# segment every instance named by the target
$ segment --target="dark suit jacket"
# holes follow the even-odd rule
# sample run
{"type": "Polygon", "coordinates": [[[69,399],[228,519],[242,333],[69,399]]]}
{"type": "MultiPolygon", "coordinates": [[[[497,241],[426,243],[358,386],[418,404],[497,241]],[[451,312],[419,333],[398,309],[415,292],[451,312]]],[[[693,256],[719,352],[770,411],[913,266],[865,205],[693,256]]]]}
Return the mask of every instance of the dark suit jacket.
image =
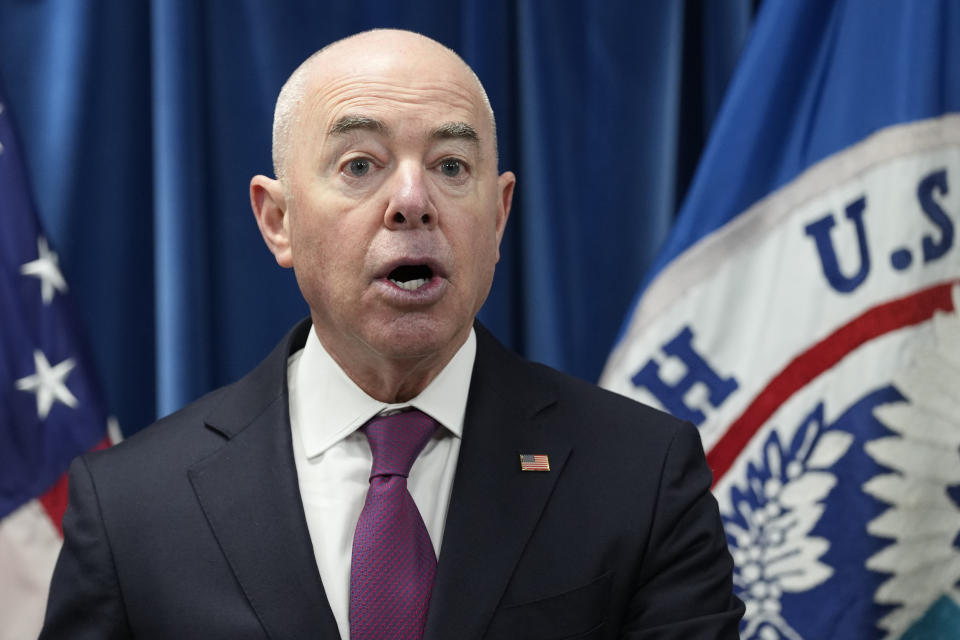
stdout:
{"type": "MultiPolygon", "coordinates": [[[[562,638],[735,638],[743,606],[732,594],[731,565],[715,501],[709,492],[711,479],[694,426],[513,355],[477,325],[478,347],[460,453],[424,637],[432,640],[562,638]],[[550,472],[521,472],[519,453],[548,454],[550,472]]],[[[237,383],[213,392],[112,449],[79,457],[70,470],[70,505],[64,519],[64,547],[56,567],[42,638],[321,639],[340,637],[316,566],[302,506],[292,453],[286,382],[287,357],[304,343],[310,323],[299,324],[262,364],[237,383]]]]}

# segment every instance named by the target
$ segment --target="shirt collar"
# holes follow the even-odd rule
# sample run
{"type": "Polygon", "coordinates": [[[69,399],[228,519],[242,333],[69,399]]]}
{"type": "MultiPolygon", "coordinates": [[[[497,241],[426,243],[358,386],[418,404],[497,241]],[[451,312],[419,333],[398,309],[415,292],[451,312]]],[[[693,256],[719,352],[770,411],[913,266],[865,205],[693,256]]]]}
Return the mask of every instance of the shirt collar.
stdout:
{"type": "Polygon", "coordinates": [[[476,336],[472,327],[468,338],[443,369],[419,395],[404,403],[390,404],[379,401],[369,396],[350,379],[324,348],[312,328],[302,350],[292,355],[288,361],[288,383],[290,390],[291,420],[295,414],[298,423],[305,454],[309,458],[320,454],[355,431],[375,415],[384,411],[412,406],[431,416],[456,437],[461,437],[469,388],[476,352],[476,336]]]}

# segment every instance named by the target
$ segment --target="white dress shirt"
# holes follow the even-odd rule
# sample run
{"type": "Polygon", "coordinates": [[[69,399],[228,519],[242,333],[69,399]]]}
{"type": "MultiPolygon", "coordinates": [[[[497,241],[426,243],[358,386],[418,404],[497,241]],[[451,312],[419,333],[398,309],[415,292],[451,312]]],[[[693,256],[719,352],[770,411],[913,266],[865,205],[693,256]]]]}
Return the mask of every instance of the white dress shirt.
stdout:
{"type": "Polygon", "coordinates": [[[342,638],[349,638],[350,569],[353,536],[367,493],[372,456],[367,439],[358,429],[378,413],[412,406],[431,416],[442,425],[426,445],[412,467],[408,479],[408,488],[422,516],[436,553],[439,553],[460,445],[468,392],[476,351],[476,337],[472,328],[468,339],[442,371],[418,396],[403,404],[388,404],[373,399],[353,382],[326,351],[312,329],[303,348],[288,358],[289,407],[294,457],[306,520],[322,582],[342,638]]]}

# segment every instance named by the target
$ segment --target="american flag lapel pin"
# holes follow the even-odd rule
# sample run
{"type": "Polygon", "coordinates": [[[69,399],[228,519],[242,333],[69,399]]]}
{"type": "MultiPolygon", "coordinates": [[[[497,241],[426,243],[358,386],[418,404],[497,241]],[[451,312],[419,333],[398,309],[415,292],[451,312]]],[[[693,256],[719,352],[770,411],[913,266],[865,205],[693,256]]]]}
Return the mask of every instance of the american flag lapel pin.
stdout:
{"type": "Polygon", "coordinates": [[[548,455],[542,454],[520,454],[520,463],[521,471],[550,471],[549,459],[548,455]]]}

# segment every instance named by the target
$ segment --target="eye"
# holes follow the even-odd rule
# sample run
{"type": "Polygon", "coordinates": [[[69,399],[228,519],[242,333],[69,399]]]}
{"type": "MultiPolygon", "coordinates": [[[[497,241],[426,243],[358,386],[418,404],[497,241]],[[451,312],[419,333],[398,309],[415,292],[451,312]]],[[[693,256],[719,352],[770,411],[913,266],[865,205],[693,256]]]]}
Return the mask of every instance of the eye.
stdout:
{"type": "Polygon", "coordinates": [[[358,158],[351,160],[346,167],[350,174],[356,177],[361,177],[368,173],[371,167],[371,160],[364,158],[358,158]]]}
{"type": "Polygon", "coordinates": [[[443,174],[448,177],[454,177],[458,176],[463,168],[463,163],[456,159],[445,159],[440,164],[440,169],[443,174]]]}

